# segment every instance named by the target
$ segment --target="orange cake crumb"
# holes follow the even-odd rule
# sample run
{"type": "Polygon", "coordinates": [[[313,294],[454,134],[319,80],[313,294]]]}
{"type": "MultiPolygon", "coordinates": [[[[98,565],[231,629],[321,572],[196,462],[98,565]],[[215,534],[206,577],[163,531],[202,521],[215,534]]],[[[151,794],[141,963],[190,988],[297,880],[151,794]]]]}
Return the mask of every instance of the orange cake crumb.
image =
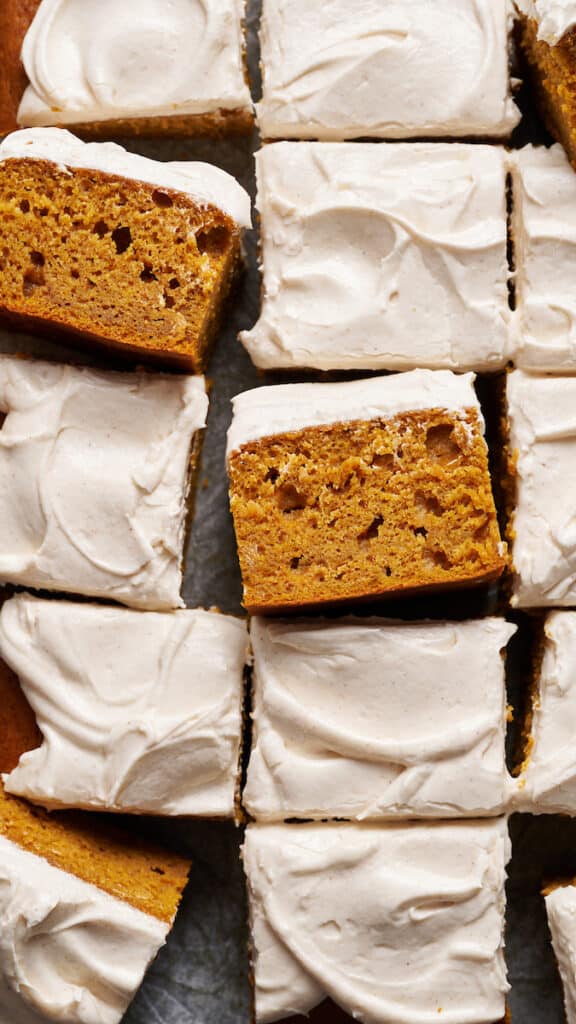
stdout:
{"type": "Polygon", "coordinates": [[[521,51],[525,56],[543,118],[550,133],[563,145],[572,164],[576,169],[576,30],[569,31],[554,47],[538,38],[538,27],[535,20],[523,18],[519,24],[518,31],[521,51]]]}

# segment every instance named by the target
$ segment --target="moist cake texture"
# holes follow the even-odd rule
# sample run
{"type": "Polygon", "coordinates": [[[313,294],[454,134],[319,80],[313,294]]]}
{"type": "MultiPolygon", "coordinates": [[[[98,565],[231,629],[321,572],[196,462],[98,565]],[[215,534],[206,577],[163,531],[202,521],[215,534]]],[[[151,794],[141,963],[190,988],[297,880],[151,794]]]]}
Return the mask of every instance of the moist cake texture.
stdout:
{"type": "Polygon", "coordinates": [[[249,653],[246,625],[238,619],[197,609],[158,614],[63,601],[44,601],[20,594],[6,602],[0,614],[0,655],[17,673],[23,690],[33,709],[44,740],[39,749],[35,742],[4,781],[7,790],[47,807],[72,807],[165,815],[228,817],[234,816],[240,751],[244,667],[249,653]]]}
{"type": "Polygon", "coordinates": [[[450,586],[478,584],[499,577],[505,564],[505,549],[500,540],[488,469],[482,417],[470,375],[459,377],[447,372],[415,371],[403,375],[339,384],[282,385],[246,392],[234,398],[234,416],[228,436],[228,466],[232,509],[244,587],[244,604],[251,613],[270,612],[450,586]]]}
{"type": "Polygon", "coordinates": [[[63,334],[87,346],[95,344],[123,352],[177,363],[197,372],[204,368],[226,298],[240,264],[240,226],[249,223],[249,197],[231,176],[206,164],[163,164],[129,153],[114,144],[84,144],[64,130],[46,128],[13,133],[0,146],[0,322],[13,328],[63,334]]]}
{"type": "Polygon", "coordinates": [[[477,621],[402,623],[379,619],[279,620],[252,619],[251,638],[254,655],[253,682],[253,742],[242,803],[257,821],[338,818],[365,820],[408,817],[479,817],[502,813],[507,801],[509,783],[505,765],[506,702],[503,653],[516,627],[498,618],[477,621]]]}
{"type": "Polygon", "coordinates": [[[265,368],[378,369],[444,368],[491,372],[504,367],[511,353],[506,220],[506,154],[502,148],[451,143],[359,144],[299,143],[268,144],[256,156],[263,271],[263,304],[257,324],[239,336],[257,366],[265,368]]]}

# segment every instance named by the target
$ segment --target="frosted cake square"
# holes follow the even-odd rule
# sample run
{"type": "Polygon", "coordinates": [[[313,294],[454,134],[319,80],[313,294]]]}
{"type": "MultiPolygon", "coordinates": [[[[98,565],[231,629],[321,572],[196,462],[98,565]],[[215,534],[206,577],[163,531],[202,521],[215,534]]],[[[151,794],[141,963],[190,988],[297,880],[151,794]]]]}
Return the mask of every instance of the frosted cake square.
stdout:
{"type": "Polygon", "coordinates": [[[547,919],[564,991],[564,1002],[567,1024],[576,1024],[576,884],[565,882],[551,884],[544,892],[547,919]]]}
{"type": "Polygon", "coordinates": [[[0,356],[0,581],[42,589],[62,591],[113,600],[139,608],[158,610],[181,606],[182,564],[189,500],[200,434],[205,424],[208,404],[203,377],[110,372],[11,356],[0,356]]]}
{"type": "Polygon", "coordinates": [[[20,594],[5,603],[0,614],[0,656],[18,677],[44,741],[24,752],[16,768],[3,778],[6,790],[49,808],[72,807],[109,811],[204,817],[234,817],[239,779],[244,667],[248,659],[247,627],[241,620],[200,609],[144,613],[121,608],[39,599],[20,594]]]}
{"type": "Polygon", "coordinates": [[[470,375],[457,376],[447,371],[416,370],[409,373],[352,382],[281,385],[255,389],[236,396],[227,452],[231,502],[244,587],[244,604],[251,613],[269,613],[451,587],[481,584],[498,578],[505,566],[506,550],[500,539],[488,467],[483,418],[470,375]]]}
{"type": "Polygon", "coordinates": [[[485,1024],[503,1020],[508,986],[504,961],[505,876],[510,849],[505,818],[482,822],[420,823],[389,825],[249,825],[242,853],[248,886],[255,995],[255,1021],[263,1024],[310,1014],[312,1022],[358,1020],[369,1022],[446,1020],[485,1024]]]}
{"type": "Polygon", "coordinates": [[[507,0],[434,0],[406,0],[383,3],[379,0],[366,0],[359,6],[336,0],[327,5],[319,0],[264,0],[261,24],[262,99],[257,105],[257,121],[263,138],[282,138],[340,140],[362,137],[394,138],[459,137],[504,137],[509,135],[520,117],[511,97],[508,48],[512,14],[507,0]]]}
{"type": "Polygon", "coordinates": [[[428,622],[405,624],[380,619],[274,620],[256,618],[250,623],[253,652],[253,739],[243,803],[250,814],[259,821],[338,818],[348,819],[481,817],[503,813],[509,793],[505,760],[506,702],[504,660],[505,648],[516,627],[498,618],[464,622],[428,622]]]}
{"type": "Polygon", "coordinates": [[[501,370],[511,355],[507,252],[506,153],[499,147],[450,143],[372,144],[286,143],[267,145],[256,156],[259,211],[262,243],[263,303],[258,322],[239,336],[256,365],[264,368],[373,369],[402,370],[419,367],[483,371],[501,370]]]}

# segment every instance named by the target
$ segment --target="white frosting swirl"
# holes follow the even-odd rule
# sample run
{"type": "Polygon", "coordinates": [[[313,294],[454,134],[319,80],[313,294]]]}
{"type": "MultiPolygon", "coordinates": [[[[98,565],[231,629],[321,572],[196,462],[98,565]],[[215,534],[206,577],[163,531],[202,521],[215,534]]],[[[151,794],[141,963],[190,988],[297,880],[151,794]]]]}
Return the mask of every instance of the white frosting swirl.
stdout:
{"type": "Polygon", "coordinates": [[[568,885],[555,889],[545,897],[546,911],[554,949],[563,986],[566,1017],[567,1024],[576,1024],[576,886],[568,885]]]}
{"type": "Polygon", "coordinates": [[[24,127],[145,117],[210,113],[220,110],[251,109],[251,100],[243,69],[242,19],[244,14],[244,0],[121,0],[42,0],[23,42],[22,59],[30,83],[19,106],[18,121],[24,127]]]}
{"type": "Polygon", "coordinates": [[[197,609],[164,614],[135,612],[124,609],[58,601],[43,601],[23,595],[6,602],[0,615],[0,655],[19,677],[25,695],[33,709],[43,738],[42,747],[24,754],[16,768],[4,778],[6,790],[50,807],[65,806],[159,814],[220,817],[234,815],[242,719],[243,668],[247,660],[248,637],[245,624],[237,619],[197,609]]]}
{"type": "Polygon", "coordinates": [[[24,1024],[40,1024],[47,1019],[75,1024],[118,1024],[142,980],[146,968],[166,939],[168,925],[64,871],[54,868],[46,861],[0,836],[0,1014],[2,1020],[24,1024]]]}
{"type": "Polygon", "coordinates": [[[186,521],[190,446],[195,433],[205,425],[208,404],[203,377],[110,372],[8,356],[0,356],[0,412],[6,415],[0,426],[0,581],[112,599],[140,608],[165,609],[180,606],[181,567],[186,521]]]}
{"type": "Polygon", "coordinates": [[[517,781],[515,805],[518,809],[534,813],[557,813],[576,816],[576,752],[574,748],[574,736],[576,732],[576,612],[558,611],[548,615],[545,626],[545,646],[541,669],[533,705],[529,758],[525,770],[517,781]]]}
{"type": "Polygon", "coordinates": [[[261,36],[263,75],[263,97],[257,106],[259,126],[263,137],[290,138],[348,139],[360,137],[407,138],[414,136],[507,136],[520,118],[511,97],[508,61],[508,37],[511,19],[508,0],[417,0],[363,0],[361,9],[345,0],[324,3],[319,0],[264,0],[261,36]]]}
{"type": "Polygon", "coordinates": [[[511,452],[516,455],[516,501],[513,522],[512,558],[514,573],[512,604],[518,607],[569,606],[576,604],[576,526],[574,518],[576,503],[576,479],[574,475],[574,460],[576,453],[576,378],[560,377],[537,377],[516,369],[507,378],[507,397],[511,452]]]}
{"type": "Polygon", "coordinates": [[[0,162],[15,159],[36,159],[48,161],[65,168],[84,168],[139,181],[188,194],[201,205],[214,205],[243,227],[251,227],[250,196],[231,175],[214,165],[198,162],[163,162],[150,159],[128,151],[114,143],[85,143],[66,130],[58,128],[21,129],[9,135],[0,144],[0,162]]]}
{"type": "Polygon", "coordinates": [[[390,418],[406,412],[433,409],[447,409],[462,416],[467,408],[475,411],[482,427],[483,421],[478,400],[473,387],[474,374],[457,375],[448,371],[413,370],[407,373],[339,383],[309,383],[277,385],[253,389],[236,395],[232,400],[233,418],[228,433],[228,454],[245,444],[262,438],[316,426],[356,420],[363,421],[381,418],[390,418]]]}
{"type": "Polygon", "coordinates": [[[576,26],[576,0],[514,0],[517,9],[530,19],[536,21],[538,29],[538,38],[552,46],[558,43],[566,33],[576,26]]]}
{"type": "Polygon", "coordinates": [[[254,658],[254,737],[243,801],[249,813],[260,821],[296,818],[467,817],[502,813],[508,793],[508,779],[505,764],[506,695],[502,651],[517,628],[499,619],[453,623],[394,623],[378,619],[280,621],[255,618],[250,625],[254,658]]]}
{"type": "Polygon", "coordinates": [[[576,177],[561,145],[556,145],[551,148],[528,146],[510,155],[513,170],[514,198],[512,226],[515,256],[517,310],[515,314],[517,340],[515,357],[516,365],[535,371],[573,372],[576,368],[576,301],[573,284],[573,267],[576,256],[576,229],[573,212],[576,201],[576,177]]]}
{"type": "Polygon", "coordinates": [[[511,853],[505,818],[494,821],[367,826],[351,825],[253,825],[247,829],[243,854],[249,889],[255,962],[256,1020],[261,1024],[284,1019],[288,1014],[307,1013],[327,996],[364,1024],[388,1021],[397,1024],[491,1024],[504,1018],[507,985],[503,949],[505,867],[511,853]]]}
{"type": "Polygon", "coordinates": [[[506,154],[502,148],[450,143],[369,144],[273,143],[257,153],[258,205],[261,221],[263,273],[263,305],[257,325],[239,335],[255,363],[262,368],[287,367],[397,369],[422,367],[485,371],[502,368],[510,356],[506,211],[506,154]]]}

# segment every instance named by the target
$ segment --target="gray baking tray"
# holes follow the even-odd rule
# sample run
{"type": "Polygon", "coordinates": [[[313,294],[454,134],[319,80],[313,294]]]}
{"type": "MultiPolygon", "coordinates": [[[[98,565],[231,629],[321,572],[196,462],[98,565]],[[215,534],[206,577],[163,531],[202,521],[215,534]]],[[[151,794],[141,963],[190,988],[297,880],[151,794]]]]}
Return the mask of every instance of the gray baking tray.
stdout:
{"type": "MultiPolygon", "coordinates": [[[[239,856],[242,833],[234,824],[127,818],[125,823],[135,836],[144,831],[194,859],[190,880],[173,933],[151,968],[125,1019],[125,1024],[250,1024],[250,996],[245,894],[239,856]]],[[[237,339],[238,331],[255,323],[260,305],[256,231],[246,239],[246,272],[231,305],[207,374],[212,383],[210,412],[201,460],[196,504],[188,551],[184,595],[188,606],[217,606],[225,612],[242,615],[240,578],[228,502],[224,457],[225,435],[230,419],[230,398],[238,392],[273,381],[273,376],[258,374],[237,339]]],[[[562,993],[548,934],[540,888],[544,878],[576,874],[576,820],[552,816],[515,815],[510,822],[513,850],[508,889],[507,959],[512,990],[509,1001],[514,1024],[564,1024],[562,993]]],[[[251,139],[234,141],[178,141],[152,142],[119,139],[128,148],[158,159],[197,159],[212,162],[231,172],[254,195],[253,153],[259,145],[256,133],[251,139]]],[[[382,606],[379,610],[402,617],[464,617],[495,612],[498,596],[492,591],[449,598],[382,606]]],[[[83,359],[77,350],[25,336],[0,332],[0,352],[27,352],[50,358],[83,359]]],[[[509,697],[518,709],[523,700],[525,655],[530,634],[530,621],[515,614],[521,626],[510,660],[509,697]]],[[[532,110],[528,90],[519,94],[525,117],[513,144],[548,141],[532,110]]],[[[249,60],[256,97],[259,87],[257,32],[259,2],[250,2],[248,20],[249,60]]],[[[488,414],[495,389],[489,384],[484,388],[488,414]]]]}

